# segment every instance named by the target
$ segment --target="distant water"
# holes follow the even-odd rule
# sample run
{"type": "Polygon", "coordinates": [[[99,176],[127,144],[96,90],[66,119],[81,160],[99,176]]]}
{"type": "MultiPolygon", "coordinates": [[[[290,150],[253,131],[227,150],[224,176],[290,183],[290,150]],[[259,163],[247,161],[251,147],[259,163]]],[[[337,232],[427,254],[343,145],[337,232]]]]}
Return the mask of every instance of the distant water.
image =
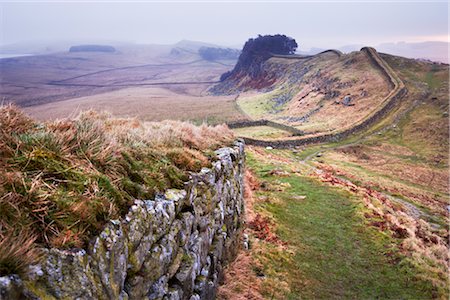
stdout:
{"type": "Polygon", "coordinates": [[[4,54],[0,53],[0,59],[7,58],[18,57],[27,56],[34,55],[32,54],[4,54]]]}

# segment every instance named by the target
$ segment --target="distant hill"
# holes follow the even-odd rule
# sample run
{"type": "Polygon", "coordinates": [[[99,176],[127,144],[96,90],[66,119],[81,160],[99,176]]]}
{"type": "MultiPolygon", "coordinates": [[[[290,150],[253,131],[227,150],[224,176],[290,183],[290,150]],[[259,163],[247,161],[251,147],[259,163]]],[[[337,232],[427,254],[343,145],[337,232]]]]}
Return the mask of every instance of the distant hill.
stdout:
{"type": "Polygon", "coordinates": [[[384,52],[390,54],[401,56],[409,58],[413,58],[420,59],[418,58],[427,59],[434,61],[448,63],[449,61],[448,53],[449,47],[449,42],[428,42],[412,43],[400,42],[398,43],[388,43],[380,44],[377,48],[380,52],[384,52]]]}
{"type": "Polygon", "coordinates": [[[186,50],[197,51],[202,47],[215,47],[213,48],[221,47],[220,45],[203,42],[197,41],[186,40],[182,40],[173,45],[174,47],[186,49],[186,50]]]}
{"type": "Polygon", "coordinates": [[[76,45],[111,45],[117,49],[123,47],[135,46],[131,43],[109,40],[43,40],[41,41],[29,41],[19,42],[11,44],[1,45],[0,48],[0,54],[36,54],[34,55],[49,54],[62,52],[66,52],[71,46],[76,45]]]}
{"type": "MultiPolygon", "coordinates": [[[[425,59],[438,62],[449,63],[448,51],[450,43],[444,42],[428,41],[430,42],[410,43],[406,42],[388,43],[383,43],[374,47],[380,52],[409,58],[420,59],[425,59]]],[[[349,53],[354,51],[358,51],[366,45],[360,44],[351,44],[342,46],[336,49],[345,53],[349,53]]],[[[313,47],[308,50],[300,50],[296,53],[303,55],[314,55],[327,50],[324,48],[313,47]]]]}
{"type": "Polygon", "coordinates": [[[106,52],[111,53],[116,51],[116,50],[113,46],[107,45],[76,45],[78,46],[74,46],[70,47],[69,52],[106,52]]]}
{"type": "Polygon", "coordinates": [[[74,44],[72,42],[21,42],[17,43],[3,45],[0,46],[0,53],[5,54],[25,54],[23,53],[32,54],[46,54],[65,51],[69,47],[74,44]]]}
{"type": "Polygon", "coordinates": [[[198,51],[199,54],[203,59],[211,61],[225,59],[237,59],[239,56],[241,52],[239,50],[235,49],[228,48],[206,47],[201,47],[198,51]]]}

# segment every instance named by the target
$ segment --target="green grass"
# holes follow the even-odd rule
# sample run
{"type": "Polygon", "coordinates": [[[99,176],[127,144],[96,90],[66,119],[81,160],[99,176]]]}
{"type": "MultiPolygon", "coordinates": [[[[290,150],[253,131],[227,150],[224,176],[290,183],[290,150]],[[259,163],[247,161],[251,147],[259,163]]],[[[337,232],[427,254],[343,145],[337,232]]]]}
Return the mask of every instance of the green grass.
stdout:
{"type": "Polygon", "coordinates": [[[243,112],[252,118],[257,119],[264,118],[273,108],[273,103],[270,102],[270,97],[268,92],[267,94],[255,95],[257,96],[244,97],[237,99],[237,103],[243,112]]]}
{"type": "Polygon", "coordinates": [[[259,139],[272,139],[283,138],[292,136],[292,134],[286,131],[272,127],[268,126],[251,126],[253,127],[248,127],[233,129],[234,133],[238,136],[243,137],[247,137],[259,139]]]}
{"type": "Polygon", "coordinates": [[[296,90],[295,92],[296,87],[287,85],[289,84],[285,84],[269,92],[264,93],[251,96],[243,97],[238,98],[237,103],[238,107],[246,114],[252,118],[257,119],[266,118],[270,118],[275,111],[282,110],[284,105],[277,105],[277,103],[274,99],[285,96],[289,98],[288,94],[289,95],[296,95],[296,90]]]}
{"type": "Polygon", "coordinates": [[[289,259],[277,257],[270,251],[263,255],[267,263],[264,267],[265,274],[274,274],[272,270],[283,270],[287,277],[283,279],[289,284],[290,291],[284,298],[291,299],[333,299],[337,298],[368,299],[431,299],[432,287],[414,279],[413,269],[407,264],[397,264],[386,255],[396,249],[396,244],[390,236],[367,225],[362,215],[364,210],[362,204],[350,194],[336,188],[328,187],[311,178],[294,176],[282,178],[267,175],[272,166],[255,161],[249,153],[248,163],[260,179],[274,184],[278,181],[290,184],[290,188],[272,195],[282,199],[281,203],[268,203],[260,204],[259,209],[266,210],[272,214],[278,227],[279,234],[283,240],[288,242],[293,254],[289,259]],[[294,200],[294,195],[307,195],[305,200],[294,200]]]}

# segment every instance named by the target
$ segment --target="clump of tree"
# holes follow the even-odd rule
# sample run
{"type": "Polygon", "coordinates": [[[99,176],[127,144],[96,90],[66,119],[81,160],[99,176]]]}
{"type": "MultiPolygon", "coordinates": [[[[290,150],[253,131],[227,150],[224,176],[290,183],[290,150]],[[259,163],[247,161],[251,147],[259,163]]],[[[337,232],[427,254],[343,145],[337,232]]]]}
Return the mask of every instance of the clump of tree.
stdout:
{"type": "Polygon", "coordinates": [[[268,59],[274,54],[288,55],[295,53],[298,46],[295,39],[288,37],[285,35],[276,34],[278,35],[260,35],[256,38],[252,38],[247,41],[244,46],[239,60],[243,67],[251,65],[256,59],[259,61],[268,59]]]}
{"type": "Polygon", "coordinates": [[[277,35],[260,35],[256,38],[250,38],[245,44],[234,69],[230,72],[225,73],[221,76],[221,80],[224,80],[234,74],[243,73],[250,75],[250,77],[254,78],[258,76],[261,70],[261,63],[265,61],[275,54],[286,55],[294,54],[298,46],[297,42],[292,38],[285,35],[275,34],[277,35]]]}
{"type": "Polygon", "coordinates": [[[294,54],[298,46],[295,39],[288,37],[285,35],[275,34],[277,35],[258,35],[258,37],[254,39],[252,38],[248,40],[245,44],[243,49],[243,53],[265,53],[280,54],[285,55],[294,54]]]}
{"type": "Polygon", "coordinates": [[[114,52],[117,50],[113,47],[108,45],[76,45],[78,46],[74,46],[70,47],[69,52],[114,52]]]}
{"type": "Polygon", "coordinates": [[[239,57],[240,51],[236,49],[226,48],[205,47],[201,47],[198,51],[199,55],[204,59],[210,61],[225,59],[236,59],[239,57]]]}

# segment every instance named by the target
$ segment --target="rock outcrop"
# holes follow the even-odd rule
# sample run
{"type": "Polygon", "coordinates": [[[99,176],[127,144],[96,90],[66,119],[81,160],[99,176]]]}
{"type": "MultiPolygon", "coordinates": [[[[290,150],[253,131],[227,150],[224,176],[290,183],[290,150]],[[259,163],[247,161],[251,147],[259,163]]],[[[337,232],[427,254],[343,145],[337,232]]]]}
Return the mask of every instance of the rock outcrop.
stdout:
{"type": "Polygon", "coordinates": [[[267,35],[249,39],[245,44],[239,57],[238,61],[233,70],[225,73],[220,77],[221,83],[213,87],[210,91],[213,93],[224,93],[232,87],[237,86],[243,88],[254,88],[258,89],[270,86],[275,82],[276,78],[275,74],[268,72],[263,66],[266,61],[274,55],[289,55],[295,53],[298,45],[294,39],[283,35],[278,34],[276,35],[267,35]]]}
{"type": "Polygon", "coordinates": [[[111,220],[101,233],[92,241],[87,249],[73,249],[69,251],[54,249],[46,249],[42,263],[31,267],[27,276],[21,279],[16,275],[0,277],[0,299],[197,299],[213,299],[222,275],[222,270],[225,264],[234,258],[237,251],[241,233],[244,209],[243,197],[244,191],[243,178],[245,158],[243,142],[237,142],[233,148],[223,148],[216,151],[217,157],[210,169],[205,168],[199,173],[193,174],[183,190],[171,189],[151,200],[136,200],[126,216],[121,220],[111,220]]]}

